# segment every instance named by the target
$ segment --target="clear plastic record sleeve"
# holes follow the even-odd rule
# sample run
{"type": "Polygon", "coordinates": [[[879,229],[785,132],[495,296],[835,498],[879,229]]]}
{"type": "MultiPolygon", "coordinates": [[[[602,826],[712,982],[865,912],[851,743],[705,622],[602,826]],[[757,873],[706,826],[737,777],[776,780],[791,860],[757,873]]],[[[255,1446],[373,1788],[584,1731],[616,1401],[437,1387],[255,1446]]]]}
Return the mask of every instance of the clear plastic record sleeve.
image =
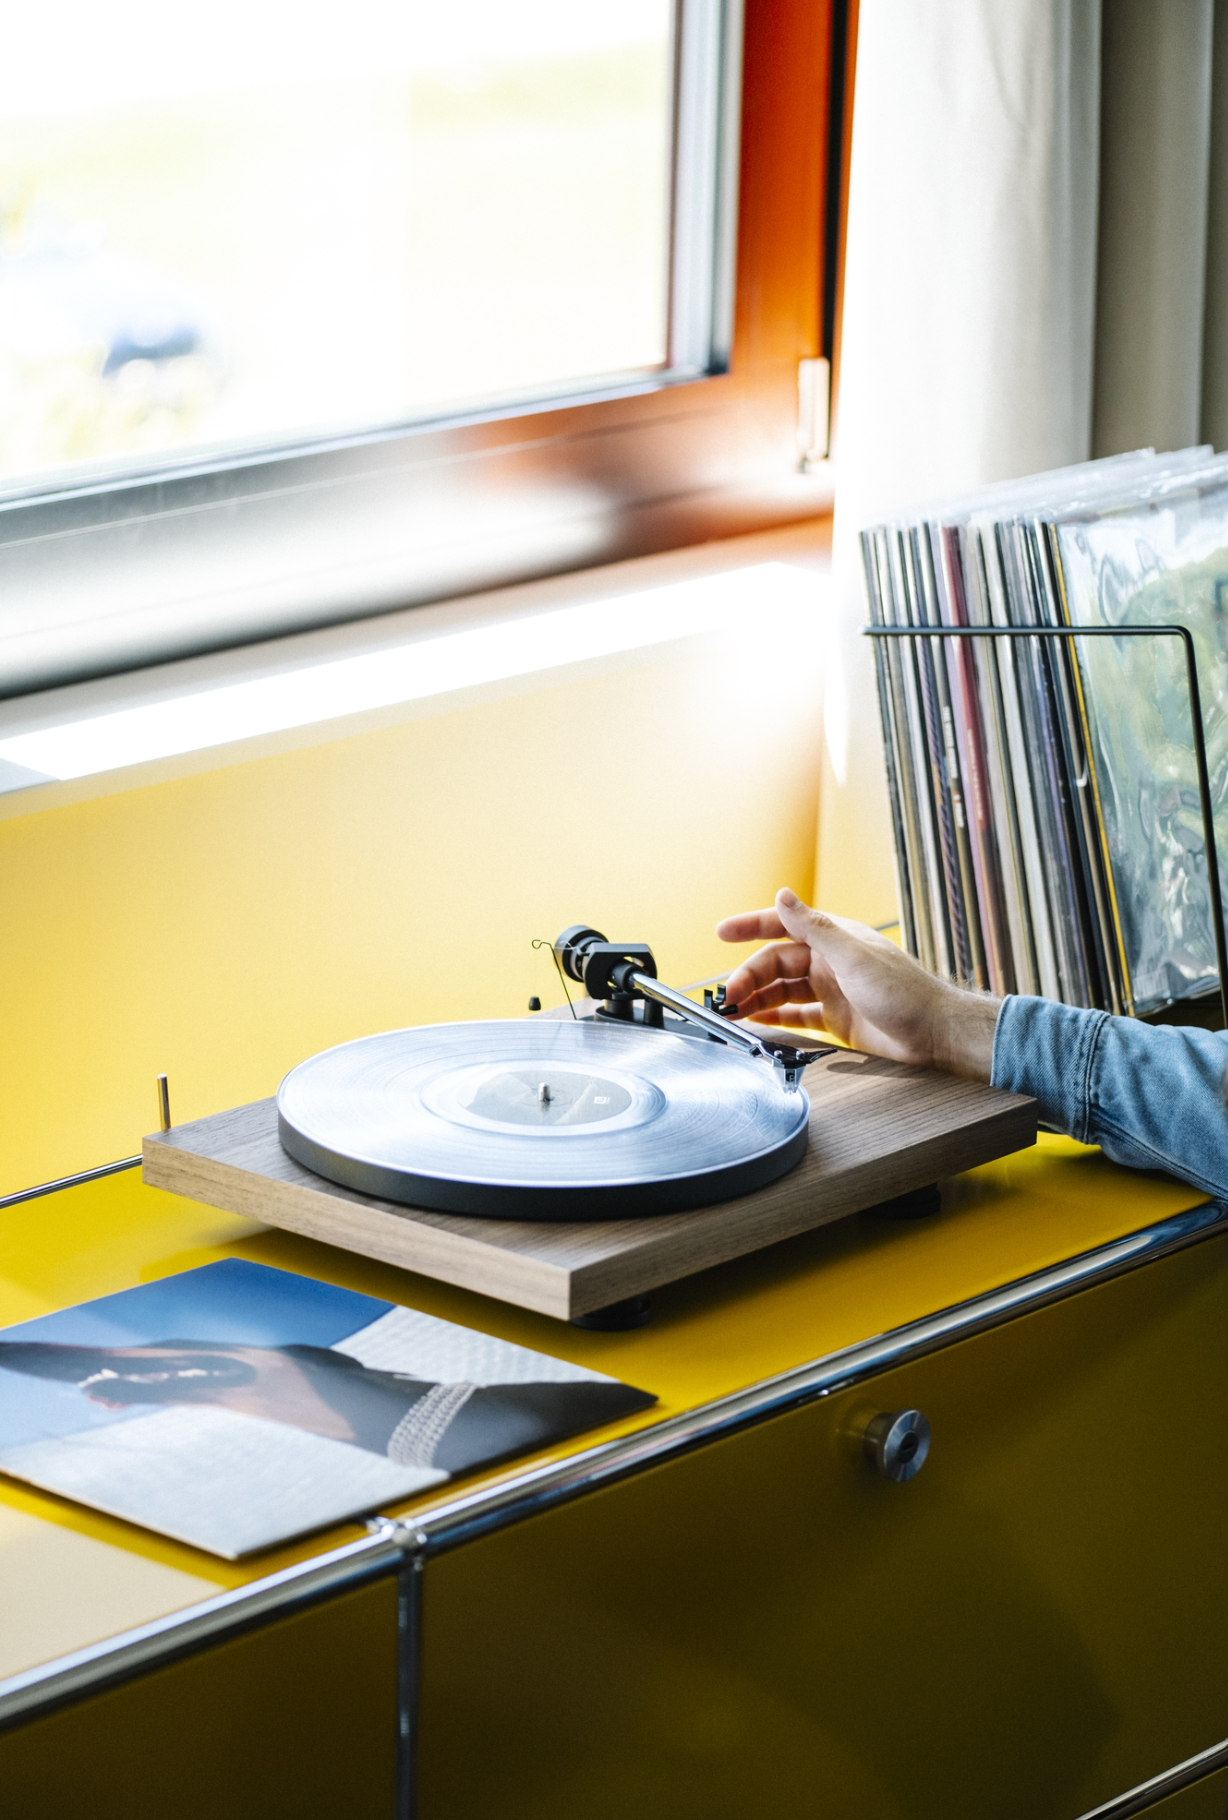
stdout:
{"type": "MultiPolygon", "coordinates": [[[[1209,990],[1216,981],[1215,948],[1184,657],[1177,639],[1099,639],[1077,644],[1077,682],[1088,750],[1090,772],[1123,967],[1127,1008],[1139,1013],[1209,990]]],[[[1189,628],[1195,644],[1220,868],[1228,851],[1228,460],[1159,476],[1135,498],[1094,513],[1057,516],[1050,530],[1064,615],[1070,625],[1175,625],[1189,628]]]]}

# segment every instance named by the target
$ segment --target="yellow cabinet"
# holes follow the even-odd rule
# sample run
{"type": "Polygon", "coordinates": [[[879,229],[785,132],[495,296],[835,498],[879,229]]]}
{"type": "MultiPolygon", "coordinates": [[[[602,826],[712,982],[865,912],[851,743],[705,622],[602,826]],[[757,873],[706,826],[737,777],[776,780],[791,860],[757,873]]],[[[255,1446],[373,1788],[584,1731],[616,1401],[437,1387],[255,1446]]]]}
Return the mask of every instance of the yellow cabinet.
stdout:
{"type": "Polygon", "coordinates": [[[380,1294],[601,1368],[658,1391],[660,1404],[619,1426],[421,1496],[368,1531],[355,1524],[234,1565],[10,1482],[0,1483],[0,1620],[21,1606],[26,1665],[0,1684],[0,1814],[20,1820],[685,1820],[1078,1820],[1106,1802],[1115,1820],[1144,1809],[1119,1797],[1158,1777],[1143,1805],[1184,1820],[1223,1815],[1228,1725],[1228,1219],[1175,1185],[1132,1175],[1057,1141],[947,1186],[942,1215],[926,1223],[851,1220],[672,1288],[649,1327],[625,1334],[583,1333],[277,1233],[254,1235],[134,1184],[96,1184],[46,1198],[13,1230],[0,1294],[59,1303],[235,1251],[380,1294]],[[876,1414],[907,1410],[929,1419],[932,1449],[907,1484],[878,1476],[863,1433],[876,1414]],[[107,1598],[81,1597],[86,1566],[110,1580],[107,1598]],[[1190,1787],[1166,1773],[1207,1751],[1190,1787]],[[41,1524],[47,1547],[16,1546],[41,1524]]]}
{"type": "Polygon", "coordinates": [[[839,1820],[1070,1820],[1228,1735],[1228,1243],[1221,1236],[429,1561],[423,1575],[418,1820],[534,1820],[581,1813],[589,1820],[744,1820],[757,1815],[839,1820]],[[923,1470],[905,1485],[877,1477],[858,1436],[875,1411],[914,1407],[929,1417],[934,1441],[923,1470]]]}
{"type": "Polygon", "coordinates": [[[1173,1795],[1153,1806],[1150,1811],[1150,1820],[1223,1820],[1228,1810],[1228,1770],[1222,1770],[1201,1780],[1192,1786],[1173,1795]]]}
{"type": "Polygon", "coordinates": [[[397,1588],[390,1578],[250,1632],[39,1718],[0,1738],[0,1812],[9,1820],[391,1820],[394,1811],[397,1680],[397,1588]]]}

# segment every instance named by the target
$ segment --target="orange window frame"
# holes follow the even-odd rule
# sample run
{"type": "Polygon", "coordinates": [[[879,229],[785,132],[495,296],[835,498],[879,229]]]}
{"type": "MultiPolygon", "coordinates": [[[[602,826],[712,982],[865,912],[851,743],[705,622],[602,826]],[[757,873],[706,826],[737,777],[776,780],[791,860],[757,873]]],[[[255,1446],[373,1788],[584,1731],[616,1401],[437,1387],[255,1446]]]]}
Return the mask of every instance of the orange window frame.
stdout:
{"type": "Polygon", "coordinates": [[[448,445],[451,456],[481,456],[513,483],[520,469],[547,483],[579,479],[598,491],[593,561],[614,560],[805,518],[829,509],[830,479],[799,475],[798,365],[821,354],[838,370],[839,325],[858,0],[747,0],[745,11],[734,322],[730,362],[725,373],[473,425],[448,445]]]}

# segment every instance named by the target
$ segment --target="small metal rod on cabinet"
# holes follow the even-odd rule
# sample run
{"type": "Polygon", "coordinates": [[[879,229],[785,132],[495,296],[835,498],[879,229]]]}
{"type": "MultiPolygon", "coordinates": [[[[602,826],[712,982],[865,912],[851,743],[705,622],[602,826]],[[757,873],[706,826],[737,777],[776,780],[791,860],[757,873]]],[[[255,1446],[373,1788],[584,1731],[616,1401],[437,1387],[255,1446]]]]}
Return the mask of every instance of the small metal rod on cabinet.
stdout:
{"type": "Polygon", "coordinates": [[[144,1159],[140,1154],[58,1178],[0,1197],[0,1211],[10,1208],[31,1200],[53,1194],[140,1166],[144,1159]]]}
{"type": "MultiPolygon", "coordinates": [[[[139,1154],[58,1178],[0,1197],[0,1211],[39,1198],[138,1167],[142,1164],[143,1156],[139,1154]]],[[[156,1077],[156,1090],[160,1128],[164,1132],[171,1130],[171,1123],[167,1074],[161,1074],[156,1077]]]]}

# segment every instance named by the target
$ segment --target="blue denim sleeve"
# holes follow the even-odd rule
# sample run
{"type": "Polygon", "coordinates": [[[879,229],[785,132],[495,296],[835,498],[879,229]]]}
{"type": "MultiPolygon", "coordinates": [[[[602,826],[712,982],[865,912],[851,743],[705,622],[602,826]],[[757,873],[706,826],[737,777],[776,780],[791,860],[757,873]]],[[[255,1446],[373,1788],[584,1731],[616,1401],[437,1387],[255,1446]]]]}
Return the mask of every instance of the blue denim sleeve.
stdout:
{"type": "Polygon", "coordinates": [[[1228,1052],[1228,1032],[1214,1033],[1190,1027],[1151,1026],[1102,1012],[1079,1010],[1036,997],[1006,997],[995,1026],[992,1084],[1037,1098],[1042,1120],[1083,1143],[1098,1145],[1113,1160],[1133,1167],[1164,1170],[1220,1199],[1228,1197],[1228,1117],[1220,1091],[1228,1052]]]}

